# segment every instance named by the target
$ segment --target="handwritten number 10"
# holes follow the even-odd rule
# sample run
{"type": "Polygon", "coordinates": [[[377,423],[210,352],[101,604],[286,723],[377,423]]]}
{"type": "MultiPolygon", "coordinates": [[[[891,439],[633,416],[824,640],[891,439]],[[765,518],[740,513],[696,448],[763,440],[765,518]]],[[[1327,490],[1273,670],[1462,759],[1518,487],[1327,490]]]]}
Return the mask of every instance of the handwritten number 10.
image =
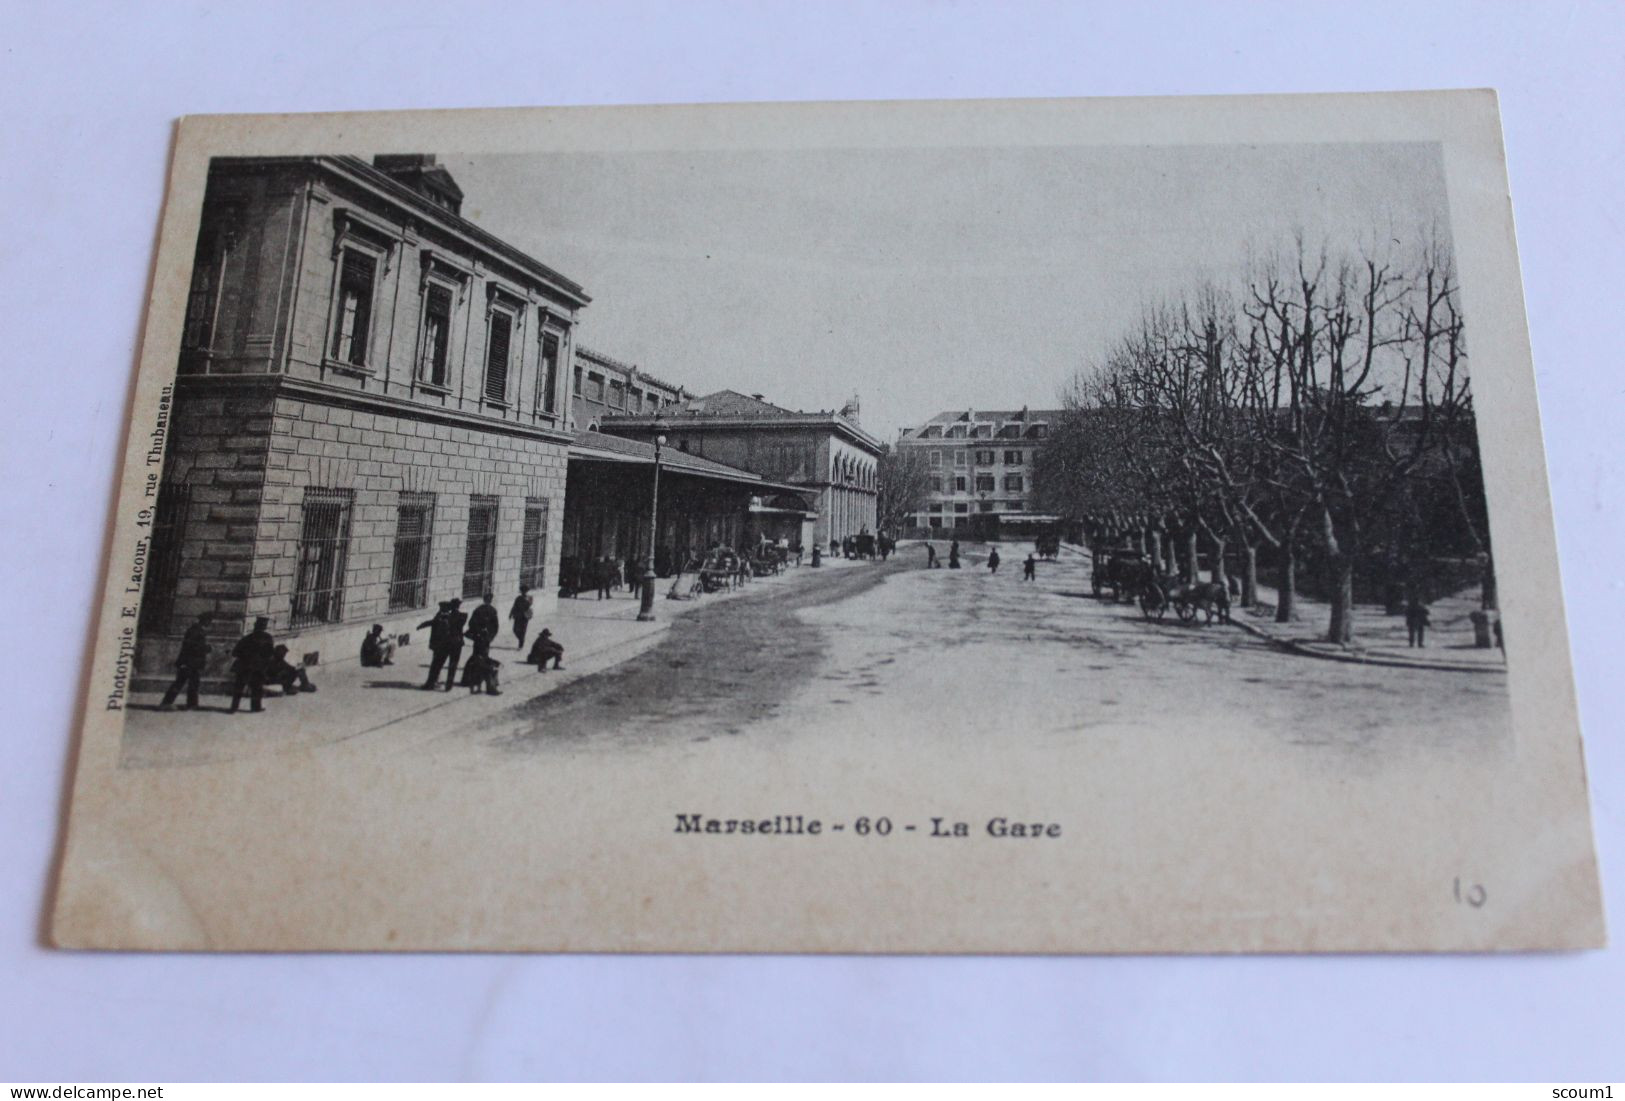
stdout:
{"type": "Polygon", "coordinates": [[[1457,903],[1465,902],[1475,908],[1481,908],[1487,900],[1487,891],[1481,884],[1470,884],[1464,889],[1460,876],[1454,879],[1454,896],[1457,903]]]}

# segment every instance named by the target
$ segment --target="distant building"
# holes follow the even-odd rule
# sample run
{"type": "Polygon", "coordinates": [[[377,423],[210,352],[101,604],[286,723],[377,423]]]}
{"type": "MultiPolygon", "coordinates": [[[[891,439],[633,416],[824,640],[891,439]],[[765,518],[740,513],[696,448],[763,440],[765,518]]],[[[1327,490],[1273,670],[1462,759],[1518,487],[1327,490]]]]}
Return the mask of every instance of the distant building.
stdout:
{"type": "Polygon", "coordinates": [[[1055,520],[1035,513],[1031,505],[1033,456],[1063,415],[1061,410],[1034,410],[1025,407],[1015,411],[951,411],[940,413],[918,427],[904,430],[896,446],[923,455],[930,477],[929,493],[920,511],[913,516],[913,526],[919,529],[968,530],[974,528],[1029,527],[1055,520]]]}
{"type": "MultiPolygon", "coordinates": [[[[462,191],[433,156],[394,156],[367,161],[348,156],[219,158],[211,162],[202,208],[140,617],[138,669],[167,669],[180,635],[199,612],[211,612],[219,639],[235,639],[260,615],[281,638],[298,637],[295,653],[321,650],[325,659],[353,656],[368,623],[410,631],[444,599],[536,588],[543,614],[556,589],[568,458],[575,436],[569,425],[573,333],[588,296],[579,284],[461,217],[462,191]]],[[[220,673],[231,647],[215,645],[220,673]]]]}
{"type": "Polygon", "coordinates": [[[661,417],[668,425],[668,446],[680,452],[751,471],[771,481],[815,493],[816,521],[808,524],[801,541],[809,548],[877,528],[877,465],[883,444],[860,426],[858,400],[852,399],[840,411],[798,412],[774,405],[761,396],[725,390],[687,399],[655,413],[602,417],[601,432],[647,441],[661,417]]]}
{"type": "Polygon", "coordinates": [[[596,430],[605,416],[651,414],[672,407],[688,397],[687,391],[645,373],[635,366],[578,345],[575,351],[572,385],[572,416],[576,430],[596,430]]]}

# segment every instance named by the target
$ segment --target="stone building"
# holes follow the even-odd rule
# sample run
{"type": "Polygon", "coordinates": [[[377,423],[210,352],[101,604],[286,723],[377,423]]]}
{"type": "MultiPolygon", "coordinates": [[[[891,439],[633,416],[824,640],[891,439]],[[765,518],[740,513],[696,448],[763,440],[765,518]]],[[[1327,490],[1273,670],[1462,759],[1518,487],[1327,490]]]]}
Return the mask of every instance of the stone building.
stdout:
{"type": "Polygon", "coordinates": [[[1033,410],[1025,407],[1015,411],[946,411],[901,434],[896,447],[918,452],[925,457],[931,485],[923,507],[913,516],[913,526],[927,533],[934,529],[977,530],[993,534],[1002,529],[1023,529],[1053,522],[1056,517],[1039,515],[1031,509],[1033,457],[1063,413],[1059,410],[1033,410]]]}
{"type": "Polygon", "coordinates": [[[167,669],[179,635],[200,611],[214,612],[216,635],[234,639],[259,615],[300,654],[319,650],[325,659],[353,657],[367,623],[383,622],[391,632],[410,630],[449,597],[476,598],[488,588],[509,599],[523,583],[535,589],[543,613],[556,590],[569,448],[573,332],[588,297],[580,285],[461,217],[462,191],[433,156],[317,157],[218,158],[211,165],[202,210],[141,614],[138,670],[167,669]]]}
{"type": "Polygon", "coordinates": [[[877,528],[877,465],[883,444],[859,425],[859,407],[855,398],[838,412],[797,412],[769,403],[760,395],[746,395],[729,389],[698,397],[689,398],[655,414],[608,416],[601,419],[601,432],[647,440],[662,419],[668,426],[669,446],[681,452],[759,474],[765,479],[814,494],[812,505],[818,516],[801,538],[804,545],[823,544],[877,528]]]}
{"type": "Polygon", "coordinates": [[[577,344],[574,358],[571,407],[574,427],[578,430],[596,430],[605,416],[652,413],[671,407],[689,397],[685,389],[662,381],[642,371],[638,368],[577,344]]]}

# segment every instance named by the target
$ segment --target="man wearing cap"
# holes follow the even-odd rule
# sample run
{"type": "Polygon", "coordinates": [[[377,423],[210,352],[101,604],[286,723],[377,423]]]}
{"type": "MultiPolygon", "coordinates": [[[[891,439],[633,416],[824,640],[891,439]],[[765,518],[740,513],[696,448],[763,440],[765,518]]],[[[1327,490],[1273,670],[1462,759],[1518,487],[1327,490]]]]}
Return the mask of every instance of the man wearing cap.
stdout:
{"type": "MultiPolygon", "coordinates": [[[[422,688],[426,690],[436,688],[439,674],[450,655],[453,636],[451,614],[454,601],[439,601],[438,611],[432,619],[418,625],[419,629],[428,628],[430,632],[428,644],[433,658],[428,676],[422,688]]],[[[454,662],[449,680],[455,680],[456,666],[454,662]]],[[[461,648],[460,630],[457,634],[457,649],[461,648]]]]}
{"type": "Polygon", "coordinates": [[[490,645],[498,635],[500,628],[500,619],[493,603],[495,595],[491,592],[485,592],[481,606],[477,606],[469,620],[467,635],[473,643],[474,654],[483,659],[488,658],[490,645]]]}
{"type": "Polygon", "coordinates": [[[186,691],[185,709],[196,709],[199,705],[200,680],[212,648],[207,639],[207,630],[212,618],[208,611],[199,615],[194,623],[185,632],[175,664],[176,677],[164,695],[159,708],[167,710],[172,707],[183,686],[186,691]]]}
{"type": "Polygon", "coordinates": [[[233,650],[234,684],[230,712],[237,713],[245,688],[249,692],[252,712],[262,712],[262,697],[267,671],[274,658],[275,643],[268,630],[269,620],[266,616],[256,617],[253,630],[238,641],[233,650]]]}

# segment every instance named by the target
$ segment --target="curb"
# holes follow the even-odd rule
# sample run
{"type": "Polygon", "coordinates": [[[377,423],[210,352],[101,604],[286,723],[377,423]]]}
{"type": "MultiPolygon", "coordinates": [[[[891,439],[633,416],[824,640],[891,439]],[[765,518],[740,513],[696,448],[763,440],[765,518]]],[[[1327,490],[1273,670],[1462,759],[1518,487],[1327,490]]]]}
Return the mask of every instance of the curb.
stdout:
{"type": "Polygon", "coordinates": [[[1291,640],[1279,638],[1252,624],[1232,618],[1232,624],[1286,652],[1318,659],[1352,664],[1463,673],[1506,673],[1506,666],[1471,665],[1445,662],[1404,660],[1325,651],[1291,640]]]}

